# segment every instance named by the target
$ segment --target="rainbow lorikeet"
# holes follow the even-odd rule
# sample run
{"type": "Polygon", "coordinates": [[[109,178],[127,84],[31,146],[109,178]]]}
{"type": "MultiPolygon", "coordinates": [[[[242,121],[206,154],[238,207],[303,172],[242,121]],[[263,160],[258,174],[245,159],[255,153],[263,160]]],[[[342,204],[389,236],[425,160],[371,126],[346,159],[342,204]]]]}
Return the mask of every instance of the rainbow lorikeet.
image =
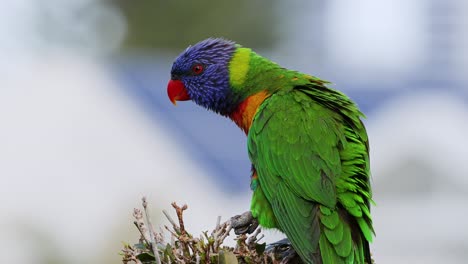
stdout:
{"type": "Polygon", "coordinates": [[[248,135],[248,153],[252,163],[251,188],[253,192],[250,209],[251,214],[264,228],[275,228],[285,233],[304,263],[371,263],[369,245],[374,233],[370,214],[371,194],[369,163],[369,145],[365,128],[360,118],[364,116],[355,104],[344,94],[327,86],[328,82],[313,76],[284,68],[248,49],[228,40],[210,38],[188,48],[178,56],[172,67],[170,80],[168,84],[168,96],[172,102],[190,100],[204,107],[231,119],[248,135]]]}

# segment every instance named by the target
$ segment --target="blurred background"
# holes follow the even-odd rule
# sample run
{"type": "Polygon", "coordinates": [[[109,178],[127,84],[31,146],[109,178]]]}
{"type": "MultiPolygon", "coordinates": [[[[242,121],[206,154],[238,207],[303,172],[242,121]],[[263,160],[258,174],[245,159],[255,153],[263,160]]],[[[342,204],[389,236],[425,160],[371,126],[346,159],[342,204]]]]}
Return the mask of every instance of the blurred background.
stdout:
{"type": "MultiPolygon", "coordinates": [[[[120,263],[119,251],[123,241],[136,242],[138,236],[131,214],[134,207],[139,207],[141,195],[148,195],[155,223],[167,224],[159,211],[170,208],[170,202],[189,203],[185,224],[195,233],[213,228],[218,214],[225,218],[249,210],[249,165],[245,136],[232,122],[189,103],[180,103],[176,108],[167,100],[166,87],[173,59],[189,45],[211,36],[233,39],[284,66],[306,72],[333,82],[333,87],[343,91],[356,101],[367,116],[365,122],[370,137],[374,198],[377,204],[373,209],[376,237],[371,249],[376,263],[465,263],[468,256],[468,107],[468,2],[461,0],[446,0],[266,1],[187,1],[3,0],[0,6],[0,219],[0,254],[4,263],[120,263]]],[[[266,241],[274,241],[281,234],[268,232],[266,241]]]]}

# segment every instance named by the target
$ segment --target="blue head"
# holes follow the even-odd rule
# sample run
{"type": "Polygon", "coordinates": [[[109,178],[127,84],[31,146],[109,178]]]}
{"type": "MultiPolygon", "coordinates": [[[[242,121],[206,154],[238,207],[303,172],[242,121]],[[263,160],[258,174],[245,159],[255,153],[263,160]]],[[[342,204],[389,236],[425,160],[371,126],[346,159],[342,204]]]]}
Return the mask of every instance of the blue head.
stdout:
{"type": "Polygon", "coordinates": [[[168,93],[169,97],[174,104],[176,100],[192,100],[198,104],[221,114],[226,115],[231,111],[236,104],[235,99],[232,95],[232,92],[229,81],[229,63],[237,47],[234,42],[217,38],[210,38],[189,47],[183,52],[178,57],[173,64],[171,71],[171,80],[168,85],[168,93]]]}

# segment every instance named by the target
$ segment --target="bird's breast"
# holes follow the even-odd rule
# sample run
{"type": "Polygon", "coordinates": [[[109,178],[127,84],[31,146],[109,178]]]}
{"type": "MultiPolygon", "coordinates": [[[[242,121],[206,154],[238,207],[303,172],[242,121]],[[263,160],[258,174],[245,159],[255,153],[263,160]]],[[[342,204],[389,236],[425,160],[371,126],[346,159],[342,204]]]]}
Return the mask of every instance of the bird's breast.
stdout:
{"type": "Polygon", "coordinates": [[[229,116],[243,131],[247,134],[251,126],[254,117],[259,107],[263,102],[267,98],[271,95],[267,91],[262,91],[248,97],[243,101],[239,105],[229,116]]]}

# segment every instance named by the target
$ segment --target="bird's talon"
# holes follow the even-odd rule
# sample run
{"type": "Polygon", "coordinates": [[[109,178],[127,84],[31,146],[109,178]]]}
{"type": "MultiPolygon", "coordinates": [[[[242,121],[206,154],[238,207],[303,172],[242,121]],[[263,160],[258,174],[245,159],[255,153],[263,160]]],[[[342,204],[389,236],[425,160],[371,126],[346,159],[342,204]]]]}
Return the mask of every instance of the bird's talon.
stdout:
{"type": "Polygon", "coordinates": [[[236,235],[245,234],[249,234],[253,233],[258,226],[259,225],[257,220],[253,217],[250,211],[249,211],[239,215],[237,215],[231,218],[230,222],[231,222],[232,229],[233,228],[236,235]]]}

